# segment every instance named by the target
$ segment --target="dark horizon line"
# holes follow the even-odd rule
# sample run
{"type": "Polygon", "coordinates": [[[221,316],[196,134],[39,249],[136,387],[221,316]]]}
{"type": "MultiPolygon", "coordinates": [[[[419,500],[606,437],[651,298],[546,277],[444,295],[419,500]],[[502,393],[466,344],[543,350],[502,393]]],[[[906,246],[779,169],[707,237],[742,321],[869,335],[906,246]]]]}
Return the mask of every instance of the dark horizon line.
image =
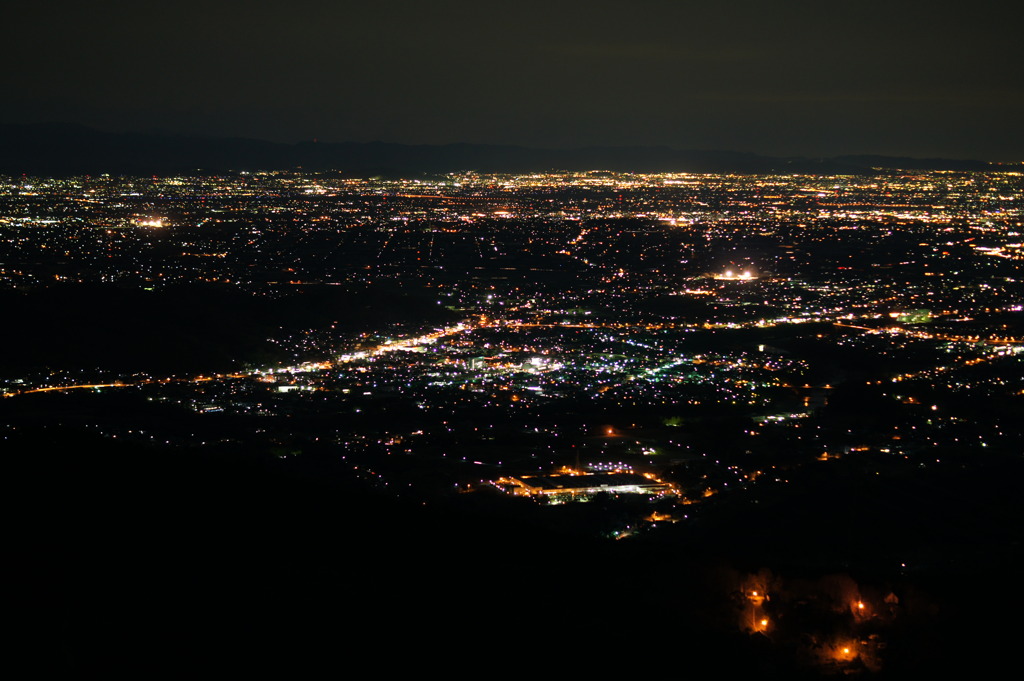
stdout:
{"type": "Polygon", "coordinates": [[[69,121],[52,120],[26,123],[0,123],[0,128],[12,127],[66,129],[75,129],[114,136],[129,135],[163,137],[215,141],[243,141],[282,146],[296,146],[308,144],[339,145],[384,145],[421,148],[470,147],[512,149],[549,152],[569,152],[596,149],[644,149],[702,153],[731,154],[768,158],[814,160],[823,160],[841,158],[864,158],[909,159],[920,161],[966,161],[999,165],[1024,165],[1024,160],[1019,162],[935,155],[910,156],[871,152],[850,152],[835,154],[771,154],[742,150],[717,147],[680,147],[667,144],[593,144],[561,147],[526,144],[457,141],[449,142],[397,142],[379,139],[365,141],[345,140],[321,140],[317,138],[305,138],[294,141],[281,141],[261,137],[193,132],[181,132],[155,127],[144,129],[125,129],[117,130],[69,121]]]}
{"type": "Polygon", "coordinates": [[[931,157],[892,156],[881,154],[848,154],[828,156],[771,156],[752,152],[716,149],[677,149],[666,145],[590,146],[561,149],[518,145],[459,142],[440,144],[408,144],[377,140],[369,142],[321,142],[316,139],[293,142],[279,142],[254,138],[153,131],[145,132],[111,132],[75,122],[0,123],[0,172],[15,174],[97,172],[133,173],[240,170],[276,170],[297,169],[351,172],[379,171],[387,174],[476,171],[485,172],[517,172],[606,170],[616,172],[699,172],[861,174],[890,170],[961,170],[1024,169],[1024,163],[931,157]]]}

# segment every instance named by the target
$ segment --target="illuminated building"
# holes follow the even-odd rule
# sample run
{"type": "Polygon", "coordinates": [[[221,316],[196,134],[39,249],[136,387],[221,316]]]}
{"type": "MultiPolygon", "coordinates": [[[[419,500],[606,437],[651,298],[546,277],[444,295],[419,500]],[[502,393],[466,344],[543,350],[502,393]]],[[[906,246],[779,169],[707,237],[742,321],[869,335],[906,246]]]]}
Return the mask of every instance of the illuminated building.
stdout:
{"type": "Polygon", "coordinates": [[[580,496],[584,497],[602,492],[613,494],[660,494],[673,493],[674,489],[671,485],[642,475],[630,473],[598,473],[583,475],[572,475],[564,474],[512,477],[513,494],[528,496],[580,496]]]}
{"type": "Polygon", "coordinates": [[[751,269],[737,270],[728,269],[723,272],[714,274],[711,277],[717,280],[732,281],[752,281],[758,279],[758,274],[751,269]]]}

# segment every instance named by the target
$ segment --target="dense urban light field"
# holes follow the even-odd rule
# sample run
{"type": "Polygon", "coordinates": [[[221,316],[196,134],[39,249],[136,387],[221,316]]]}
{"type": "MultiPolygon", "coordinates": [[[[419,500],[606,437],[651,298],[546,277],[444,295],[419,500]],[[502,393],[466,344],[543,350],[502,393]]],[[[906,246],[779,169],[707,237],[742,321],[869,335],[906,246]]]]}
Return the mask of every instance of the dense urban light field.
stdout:
{"type": "Polygon", "coordinates": [[[899,581],[965,569],[1020,550],[1011,494],[1000,485],[1020,468],[1024,398],[1024,175],[1011,172],[890,172],[867,176],[556,173],[509,176],[462,173],[415,180],[362,179],[298,172],[147,178],[4,178],[0,184],[0,299],[19,324],[2,338],[6,358],[0,381],[0,433],[7,440],[56,429],[163,454],[181,452],[262,458],[285,470],[318,469],[386,503],[437,506],[538,531],[641,545],[692,546],[742,565],[721,592],[735,630],[765,637],[815,669],[872,673],[886,669],[890,632],[914,615],[899,581]],[[870,573],[797,583],[770,570],[870,573]],[[797,614],[811,608],[832,614],[811,636],[797,614]],[[816,526],[817,503],[841,514],[844,528],[816,526]],[[954,502],[970,509],[954,521],[932,513],[954,502]],[[918,533],[899,523],[910,516],[943,528],[918,533]],[[765,532],[751,530],[752,518],[775,519],[765,532]],[[973,507],[988,488],[992,506],[973,507]]]}

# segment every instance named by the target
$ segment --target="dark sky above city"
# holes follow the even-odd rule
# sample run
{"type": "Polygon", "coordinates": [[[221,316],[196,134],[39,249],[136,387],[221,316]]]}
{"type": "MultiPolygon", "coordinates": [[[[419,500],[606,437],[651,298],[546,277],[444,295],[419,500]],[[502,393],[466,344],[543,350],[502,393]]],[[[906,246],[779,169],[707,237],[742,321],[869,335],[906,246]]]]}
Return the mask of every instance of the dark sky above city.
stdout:
{"type": "Polygon", "coordinates": [[[863,153],[1018,161],[1024,158],[1024,53],[1017,3],[988,0],[956,3],[862,0],[858,2],[633,0],[629,2],[561,0],[392,2],[292,1],[63,2],[40,2],[6,8],[0,122],[65,121],[116,131],[162,131],[277,140],[372,141],[431,144],[461,142],[556,147],[650,145],[808,156],[863,153]]]}

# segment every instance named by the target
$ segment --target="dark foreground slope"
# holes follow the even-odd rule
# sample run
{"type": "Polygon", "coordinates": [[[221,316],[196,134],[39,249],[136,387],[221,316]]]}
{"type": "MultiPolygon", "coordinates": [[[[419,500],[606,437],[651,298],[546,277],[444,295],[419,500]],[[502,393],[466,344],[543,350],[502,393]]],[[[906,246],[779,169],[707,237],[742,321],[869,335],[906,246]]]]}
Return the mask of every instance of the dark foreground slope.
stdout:
{"type": "MultiPolygon", "coordinates": [[[[466,676],[523,668],[540,675],[654,673],[683,677],[711,672],[807,679],[839,670],[812,665],[772,639],[738,630],[726,584],[735,572],[736,550],[722,551],[731,528],[719,525],[713,539],[665,543],[601,542],[510,519],[483,500],[465,496],[428,505],[369,493],[353,481],[333,452],[310,450],[297,459],[280,460],[258,449],[169,450],[127,444],[52,429],[6,431],[3,443],[12,579],[19,648],[38,671],[77,676],[90,672],[113,676],[219,676],[255,672],[306,676],[310,671],[466,676]]],[[[943,670],[986,670],[1011,656],[1013,635],[999,615],[1020,612],[1014,570],[998,574],[909,576],[900,593],[928,593],[902,603],[909,616],[891,632],[883,671],[845,668],[863,675],[900,678],[943,670]]],[[[759,524],[762,544],[790,535],[777,512],[759,524]]],[[[738,518],[732,530],[753,521],[738,518]]]]}
{"type": "Polygon", "coordinates": [[[661,656],[700,632],[683,621],[673,624],[667,601],[640,575],[652,565],[586,540],[521,531],[501,521],[388,500],[361,492],[334,463],[315,457],[298,467],[252,452],[191,453],[147,450],[46,431],[7,440],[5,450],[16,530],[20,630],[39,668],[65,673],[95,672],[151,675],[166,672],[206,675],[255,671],[302,673],[325,666],[333,672],[371,668],[386,674],[436,672],[467,674],[515,662],[597,669],[603,666],[609,644],[635,660],[635,645],[664,638],[661,656]]]}

